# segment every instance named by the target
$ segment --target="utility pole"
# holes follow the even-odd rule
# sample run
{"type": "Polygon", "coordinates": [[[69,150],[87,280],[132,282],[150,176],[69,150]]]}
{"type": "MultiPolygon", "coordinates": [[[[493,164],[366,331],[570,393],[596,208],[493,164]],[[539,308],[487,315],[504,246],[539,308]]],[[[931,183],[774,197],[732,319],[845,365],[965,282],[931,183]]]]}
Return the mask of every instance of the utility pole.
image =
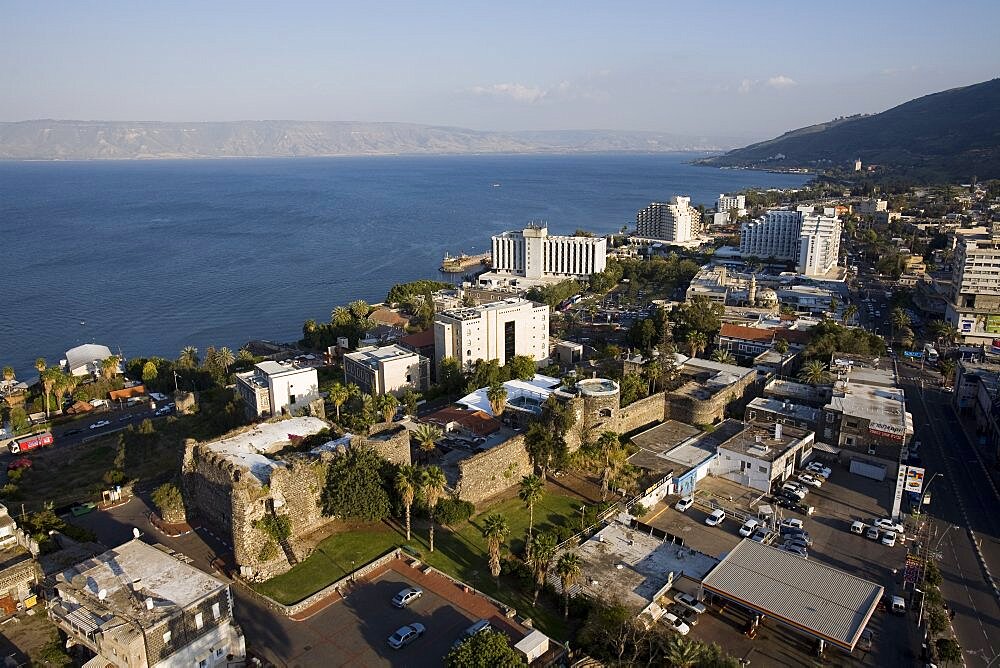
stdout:
{"type": "Polygon", "coordinates": [[[173,374],[175,382],[175,394],[179,393],[178,380],[178,374],[176,370],[173,370],[173,374]]]}

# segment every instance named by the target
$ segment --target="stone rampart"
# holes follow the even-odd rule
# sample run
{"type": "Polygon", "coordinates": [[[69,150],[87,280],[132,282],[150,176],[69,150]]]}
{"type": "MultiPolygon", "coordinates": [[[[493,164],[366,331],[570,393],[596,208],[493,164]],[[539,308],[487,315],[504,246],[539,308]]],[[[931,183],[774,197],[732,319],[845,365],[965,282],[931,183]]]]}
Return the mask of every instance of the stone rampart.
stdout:
{"type": "Polygon", "coordinates": [[[464,459],[458,463],[459,473],[455,491],[457,497],[473,503],[477,503],[502,492],[519,482],[523,476],[530,474],[533,468],[524,444],[523,435],[518,435],[485,451],[464,459]]]}
{"type": "Polygon", "coordinates": [[[620,410],[619,415],[618,432],[624,434],[665,419],[666,409],[664,392],[660,392],[636,401],[620,410]]]}

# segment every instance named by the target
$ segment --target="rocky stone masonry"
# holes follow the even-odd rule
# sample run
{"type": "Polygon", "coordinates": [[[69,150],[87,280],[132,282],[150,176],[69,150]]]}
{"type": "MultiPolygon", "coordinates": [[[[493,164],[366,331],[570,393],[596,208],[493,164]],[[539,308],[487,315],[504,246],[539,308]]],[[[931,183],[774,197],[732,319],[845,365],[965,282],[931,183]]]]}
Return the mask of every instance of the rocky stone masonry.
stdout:
{"type": "Polygon", "coordinates": [[[703,383],[699,380],[691,380],[674,391],[666,393],[666,418],[694,425],[707,424],[714,424],[725,417],[727,407],[732,407],[735,414],[742,414],[743,408],[751,393],[747,390],[752,384],[754,377],[751,373],[736,382],[708,396],[699,396],[708,392],[702,389],[703,383]]]}
{"type": "Polygon", "coordinates": [[[532,466],[524,444],[524,436],[518,435],[485,451],[462,460],[458,463],[459,475],[454,494],[460,499],[474,503],[478,503],[501,492],[518,483],[522,477],[532,472],[532,466]]]}

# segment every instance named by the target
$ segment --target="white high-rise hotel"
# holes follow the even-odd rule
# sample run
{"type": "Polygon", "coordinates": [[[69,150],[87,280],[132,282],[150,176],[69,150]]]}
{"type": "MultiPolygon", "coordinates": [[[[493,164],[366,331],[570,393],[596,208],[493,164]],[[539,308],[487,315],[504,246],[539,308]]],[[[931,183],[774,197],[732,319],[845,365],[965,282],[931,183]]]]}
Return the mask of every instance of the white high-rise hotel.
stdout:
{"type": "Polygon", "coordinates": [[[674,196],[669,203],[654,202],[637,213],[636,220],[638,237],[673,242],[684,242],[689,241],[699,233],[701,221],[700,212],[690,204],[690,197],[674,196]]]}
{"type": "Polygon", "coordinates": [[[434,323],[435,362],[438,366],[445,357],[455,357],[465,369],[479,360],[497,360],[502,366],[515,355],[526,355],[537,361],[545,360],[549,355],[549,306],[514,297],[503,301],[484,304],[477,307],[446,310],[436,315],[434,323]]]}
{"type": "Polygon", "coordinates": [[[499,275],[507,274],[535,280],[549,278],[588,278],[593,274],[603,272],[606,267],[607,243],[604,237],[564,236],[550,236],[545,225],[530,225],[519,231],[508,231],[492,237],[492,272],[499,275]]]}
{"type": "Polygon", "coordinates": [[[838,264],[842,222],[836,217],[834,208],[826,208],[822,214],[814,214],[811,206],[800,206],[796,211],[778,210],[769,211],[759,219],[742,224],[740,232],[741,239],[740,252],[744,258],[754,256],[765,260],[770,258],[796,262],[798,273],[815,276],[825,274],[838,264]]]}

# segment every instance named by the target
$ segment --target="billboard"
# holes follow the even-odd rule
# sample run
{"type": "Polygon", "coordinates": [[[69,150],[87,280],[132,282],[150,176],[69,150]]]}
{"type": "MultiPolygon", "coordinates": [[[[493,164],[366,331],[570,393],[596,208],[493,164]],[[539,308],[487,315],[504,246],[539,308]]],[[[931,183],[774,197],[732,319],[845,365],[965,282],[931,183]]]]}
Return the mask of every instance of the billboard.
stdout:
{"type": "Polygon", "coordinates": [[[906,469],[905,490],[908,492],[912,492],[918,494],[922,491],[923,487],[925,469],[918,467],[908,466],[906,469]]]}
{"type": "Polygon", "coordinates": [[[985,332],[993,334],[1000,334],[1000,315],[990,315],[985,318],[985,332]]]}

